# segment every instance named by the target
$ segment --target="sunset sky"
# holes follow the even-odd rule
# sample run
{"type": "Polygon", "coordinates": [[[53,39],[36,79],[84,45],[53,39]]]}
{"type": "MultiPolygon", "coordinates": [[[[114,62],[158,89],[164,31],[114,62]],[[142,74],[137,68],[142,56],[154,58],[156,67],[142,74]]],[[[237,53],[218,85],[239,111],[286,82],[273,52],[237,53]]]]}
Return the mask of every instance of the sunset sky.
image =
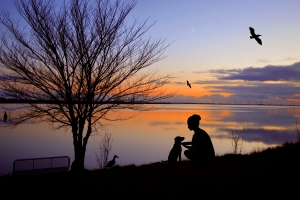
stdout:
{"type": "MultiPolygon", "coordinates": [[[[166,58],[152,66],[163,74],[172,74],[173,80],[165,87],[171,91],[177,91],[176,96],[165,101],[190,102],[225,102],[229,101],[242,102],[250,101],[255,102],[275,102],[290,103],[300,101],[300,41],[299,37],[300,31],[300,1],[296,0],[200,0],[140,0],[128,17],[128,24],[134,17],[143,20],[148,19],[149,24],[155,22],[154,26],[147,33],[154,39],[163,38],[171,44],[165,52],[166,58]],[[262,46],[257,43],[254,39],[250,39],[249,27],[254,27],[256,34],[261,34],[262,46]],[[191,83],[192,89],[185,84],[187,80],[191,83]]],[[[1,0],[0,9],[7,8],[15,18],[17,13],[12,2],[1,0]]],[[[5,29],[0,26],[1,32],[5,29]]]]}
{"type": "MultiPolygon", "coordinates": [[[[137,4],[127,18],[127,24],[132,23],[134,19],[147,20],[149,25],[154,24],[145,35],[154,39],[163,39],[170,45],[163,54],[167,57],[149,67],[156,70],[162,75],[170,74],[173,78],[164,88],[171,92],[177,91],[175,96],[164,101],[168,102],[219,103],[263,103],[300,104],[300,0],[138,0],[137,4]],[[251,39],[249,27],[254,27],[256,34],[261,34],[262,45],[251,39]],[[186,85],[187,79],[191,83],[192,89],[186,85]]],[[[138,117],[127,121],[107,122],[107,130],[113,135],[114,143],[112,154],[120,156],[117,163],[122,164],[155,162],[166,158],[176,135],[186,137],[186,141],[190,141],[194,132],[187,129],[186,119],[193,114],[197,113],[201,115],[201,127],[209,134],[215,147],[215,152],[220,155],[229,151],[231,134],[235,130],[244,134],[245,150],[249,152],[260,145],[274,145],[286,141],[293,141],[296,137],[295,123],[300,117],[300,107],[270,106],[186,105],[159,105],[166,109],[153,112],[141,112],[138,117]]],[[[0,175],[12,169],[11,165],[15,159],[22,158],[52,156],[63,153],[72,157],[74,152],[72,134],[65,134],[71,130],[59,130],[45,128],[47,124],[28,124],[24,123],[13,131],[0,126],[0,158],[0,175]],[[63,135],[63,139],[56,140],[63,135]]],[[[86,159],[89,166],[95,166],[95,152],[98,148],[100,134],[105,132],[101,128],[89,141],[86,159]]],[[[6,8],[14,19],[20,18],[12,0],[0,0],[0,12],[6,8]]],[[[111,119],[119,117],[121,112],[110,112],[111,119]]],[[[0,33],[6,31],[5,27],[0,24],[0,33]]],[[[62,4],[63,0],[54,0],[57,5],[62,4]]],[[[129,111],[126,115],[133,115],[135,111],[129,111]]],[[[0,107],[0,115],[5,111],[0,107]]],[[[0,125],[6,123],[0,119],[0,125]]]]}

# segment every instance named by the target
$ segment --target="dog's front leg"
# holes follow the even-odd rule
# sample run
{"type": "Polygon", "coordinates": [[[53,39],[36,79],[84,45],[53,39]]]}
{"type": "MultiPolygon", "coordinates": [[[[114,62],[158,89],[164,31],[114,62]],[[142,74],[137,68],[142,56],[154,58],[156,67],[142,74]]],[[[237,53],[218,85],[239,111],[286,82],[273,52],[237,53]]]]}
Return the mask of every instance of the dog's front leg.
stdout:
{"type": "Polygon", "coordinates": [[[180,150],[179,158],[179,162],[181,162],[181,152],[180,150]]]}

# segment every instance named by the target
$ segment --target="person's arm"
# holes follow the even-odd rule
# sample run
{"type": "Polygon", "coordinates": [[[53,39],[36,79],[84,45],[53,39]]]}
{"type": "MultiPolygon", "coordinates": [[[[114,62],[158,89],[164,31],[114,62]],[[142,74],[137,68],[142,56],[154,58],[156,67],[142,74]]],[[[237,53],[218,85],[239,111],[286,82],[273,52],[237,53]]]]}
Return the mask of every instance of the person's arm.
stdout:
{"type": "Polygon", "coordinates": [[[180,144],[185,145],[192,145],[192,142],[183,142],[180,144]]]}
{"type": "Polygon", "coordinates": [[[182,142],[181,145],[188,149],[191,149],[192,142],[182,142]]]}

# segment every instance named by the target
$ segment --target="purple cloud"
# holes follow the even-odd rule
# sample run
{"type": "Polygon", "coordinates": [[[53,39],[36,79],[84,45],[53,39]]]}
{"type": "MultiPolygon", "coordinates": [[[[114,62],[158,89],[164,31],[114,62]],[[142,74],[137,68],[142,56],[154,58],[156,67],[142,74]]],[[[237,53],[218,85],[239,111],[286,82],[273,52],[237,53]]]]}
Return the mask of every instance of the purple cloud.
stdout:
{"type": "MultiPolygon", "coordinates": [[[[296,138],[295,131],[290,129],[280,130],[274,130],[276,129],[270,130],[266,130],[262,128],[256,128],[248,129],[250,128],[246,128],[238,131],[238,132],[242,133],[243,139],[244,140],[248,142],[262,142],[269,145],[279,144],[283,143],[287,141],[295,141],[296,138]]],[[[215,135],[211,137],[213,138],[231,138],[231,132],[235,130],[227,129],[220,129],[220,131],[226,132],[229,134],[225,135],[224,134],[220,135],[215,135]]]]}
{"type": "Polygon", "coordinates": [[[0,76],[0,81],[12,81],[17,80],[15,81],[20,80],[26,80],[24,78],[16,76],[1,75],[0,76]]]}
{"type": "Polygon", "coordinates": [[[223,92],[235,94],[252,95],[262,95],[268,97],[280,96],[284,98],[289,97],[294,97],[294,95],[299,93],[300,89],[300,87],[296,85],[292,84],[284,83],[286,84],[269,84],[261,83],[257,82],[259,83],[254,83],[250,85],[244,84],[242,84],[234,86],[227,85],[219,86],[209,86],[205,88],[209,89],[211,92],[218,93],[223,92]]]}
{"type": "Polygon", "coordinates": [[[281,66],[269,65],[262,68],[249,67],[244,69],[233,69],[225,70],[227,69],[213,70],[208,71],[211,73],[224,74],[229,74],[225,76],[219,76],[219,80],[234,80],[255,81],[299,81],[300,79],[300,62],[291,65],[285,66],[281,66]]]}

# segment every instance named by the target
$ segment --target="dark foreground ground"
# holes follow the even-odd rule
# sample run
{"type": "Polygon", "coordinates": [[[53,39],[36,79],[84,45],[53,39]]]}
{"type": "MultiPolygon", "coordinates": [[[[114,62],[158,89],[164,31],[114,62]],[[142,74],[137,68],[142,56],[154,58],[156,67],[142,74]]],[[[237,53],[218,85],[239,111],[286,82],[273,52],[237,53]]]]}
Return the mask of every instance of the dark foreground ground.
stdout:
{"type": "Polygon", "coordinates": [[[268,199],[274,197],[288,199],[298,199],[300,194],[300,143],[286,143],[275,148],[270,148],[261,152],[253,153],[249,155],[226,155],[218,157],[204,167],[198,166],[188,161],[175,164],[161,163],[154,163],[146,165],[138,166],[131,165],[127,166],[116,166],[111,169],[88,171],[88,170],[81,174],[75,174],[71,172],[62,172],[14,176],[8,175],[0,177],[0,188],[1,196],[11,199],[15,199],[14,197],[34,199],[81,199],[91,198],[96,199],[209,199],[213,198],[246,199],[252,198],[261,199],[262,196],[268,199]]]}

